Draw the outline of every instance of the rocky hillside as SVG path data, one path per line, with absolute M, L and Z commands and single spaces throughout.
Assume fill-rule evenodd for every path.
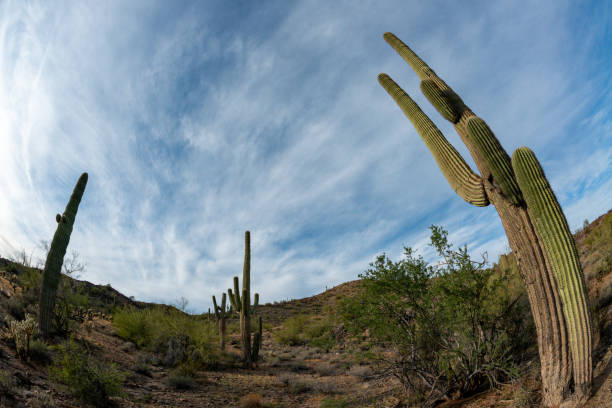
M 44 342 L 34 336 L 27 355 L 18 356 L 16 340 L 10 334 L 10 328 L 36 314 L 38 293 L 40 286 L 40 270 L 0 259 L 0 394 L 0 407 L 73 407 L 88 406 L 155 407 L 402 407 L 402 386 L 393 378 L 378 374 L 364 357 L 369 350 L 367 333 L 357 339 L 348 339 L 334 313 L 341 299 L 356 294 L 360 289 L 360 281 L 346 282 L 315 296 L 259 306 L 264 321 L 262 359 L 254 371 L 240 368 L 238 324 L 234 318 L 228 322 L 228 348 L 222 352 L 218 348 L 217 323 L 206 315 L 189 316 L 171 306 L 153 304 L 131 300 L 111 287 L 65 278 L 59 292 L 58 326 L 61 330 L 55 338 Z M 588 407 L 604 407 L 612 398 L 612 210 L 588 225 L 575 235 L 589 290 L 596 327 L 596 365 L 595 394 Z M 443 405 L 474 407 L 518 407 L 537 406 L 538 385 L 537 361 L 525 360 L 522 378 L 517 382 L 461 400 L 447 402 Z M 512 254 L 500 258 L 495 268 L 513 268 Z

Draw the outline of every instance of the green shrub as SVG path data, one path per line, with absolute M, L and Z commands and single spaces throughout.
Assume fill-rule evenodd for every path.
M 23 300 L 20 296 L 13 296 L 8 300 L 7 305 L 8 311 L 11 316 L 17 320 L 23 320 L 25 317 L 25 306 Z
M 430 406 L 439 398 L 450 393 L 467 395 L 486 387 L 493 387 L 516 376 L 516 364 L 520 355 L 531 345 L 530 340 L 536 338 L 524 293 L 512 290 L 514 276 L 485 268 L 486 261 L 476 262 L 470 258 L 466 247 L 452 251 L 445 230 L 432 226 L 431 244 L 442 258 L 441 262 L 431 267 L 422 257 L 416 257 L 410 248 L 405 248 L 405 258 L 395 263 L 384 254 L 379 256 L 367 271 L 360 276 L 363 280 L 363 292 L 340 303 L 345 325 L 351 334 L 360 337 L 367 328 L 372 345 L 394 350 L 394 358 L 378 353 L 369 353 L 376 361 L 402 381 L 417 405 Z
M 308 345 L 327 350 L 333 347 L 335 343 L 335 339 L 332 333 L 335 326 L 335 316 L 330 310 L 326 310 L 321 316 L 313 315 L 299 315 L 289 318 L 284 321 L 281 329 L 277 330 L 274 334 L 275 340 L 280 344 L 293 346 Z
M 185 362 L 195 363 L 202 367 L 213 367 L 219 363 L 220 359 L 215 322 L 196 318 L 173 309 L 166 309 L 159 307 L 143 309 L 127 308 L 116 311 L 113 316 L 113 325 L 118 335 L 123 338 L 134 342 L 139 348 L 161 354 L 164 365 L 173 366 Z
M 354 406 L 354 404 L 352 404 L 350 400 L 344 397 L 327 397 L 322 400 L 321 399 L 320 408 L 348 408 L 352 406 Z
M 38 294 L 40 293 L 40 289 L 42 282 L 42 275 L 40 270 L 35 269 L 31 268 L 27 268 L 27 270 L 21 275 L 19 277 L 21 285 L 25 291 L 30 291 L 34 293 Z
M 281 344 L 293 346 L 303 345 L 307 342 L 304 336 L 304 329 L 307 323 L 308 316 L 304 315 L 299 315 L 286 319 L 283 323 L 282 328 L 274 333 L 274 336 L 277 342 Z
M 30 347 L 30 355 L 31 359 L 40 362 L 44 363 L 48 363 L 52 361 L 52 357 L 47 345 L 43 340 L 36 339 L 31 342 Z
M 195 374 L 195 370 L 191 367 L 186 365 L 184 365 L 169 373 L 166 383 L 169 387 L 179 390 L 189 390 L 195 388 L 196 382 L 194 378 Z
M 107 407 L 111 405 L 110 397 L 124 395 L 121 385 L 125 378 L 125 374 L 117 370 L 114 365 L 106 365 L 97 360 L 89 353 L 71 339 L 59 347 L 59 355 L 49 370 L 50 377 L 60 383 L 65 384 L 73 395 L 83 402 L 98 407 Z
M 15 377 L 7 370 L 0 370 L 0 396 L 11 396 L 15 393 L 16 381 Z

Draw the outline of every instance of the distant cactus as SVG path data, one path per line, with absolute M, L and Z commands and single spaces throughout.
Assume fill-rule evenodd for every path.
M 63 261 L 69 242 L 79 204 L 83 195 L 88 179 L 88 173 L 83 173 L 80 177 L 76 185 L 64 212 L 62 215 L 57 214 L 56 219 L 58 226 L 50 246 L 45 263 L 43 274 L 43 279 L 40 296 L 39 328 L 41 335 L 45 337 L 50 334 L 51 326 L 54 310 L 56 294 L 60 280 Z
M 510 158 L 486 123 L 469 109 L 455 92 L 422 60 L 407 46 L 392 33 L 385 33 L 384 38 L 408 63 L 421 79 L 421 90 L 443 117 L 451 122 L 472 156 L 481 175 L 474 173 L 457 151 L 446 139 L 442 133 L 410 97 L 386 74 L 379 74 L 379 81 L 411 121 L 430 150 L 451 187 L 466 201 L 477 206 L 494 205 L 500 217 L 526 289 L 537 331 L 541 366 L 543 397 L 542 404 L 547 407 L 558 406 L 570 398 L 579 404 L 588 398 L 592 379 L 592 343 L 588 296 L 575 244 L 562 211 L 535 155 L 528 148 L 519 148 Z M 572 374 L 574 382 L 574 396 L 569 395 Z M 500 267 L 509 266 L 506 258 L 500 258 Z
M 212 296 L 214 311 L 214 315 L 217 321 L 219 326 L 220 346 L 221 350 L 225 350 L 225 344 L 226 322 L 226 318 L 231 316 L 231 312 L 226 309 L 226 295 L 224 292 L 222 295 L 221 307 L 218 306 L 214 295 Z M 210 314 L 210 308 L 209 311 Z
M 250 302 L 250 231 L 245 231 L 245 254 L 243 270 L 243 281 L 242 292 L 239 291 L 239 282 L 238 277 L 234 277 L 234 291 L 228 288 L 228 293 L 232 307 L 240 316 L 240 321 L 241 343 L 243 355 L 243 359 L 247 367 L 251 368 L 258 359 L 258 355 L 261 343 L 261 322 L 260 325 L 260 332 L 255 333 L 253 340 L 251 338 L 250 316 L 254 313 L 257 307 L 259 299 L 259 295 L 255 293 L 253 306 Z

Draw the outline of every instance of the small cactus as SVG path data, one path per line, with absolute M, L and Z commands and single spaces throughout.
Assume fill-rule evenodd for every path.
M 56 294 L 60 280 L 63 261 L 69 242 L 79 204 L 83 195 L 88 179 L 88 173 L 83 173 L 80 177 L 76 185 L 64 212 L 62 215 L 57 214 L 56 219 L 58 226 L 51 243 L 44 267 L 40 299 L 39 328 L 42 336 L 47 337 L 50 333 L 52 320 L 54 311 Z
M 11 321 L 8 328 L 8 332 L 3 336 L 14 341 L 17 353 L 20 359 L 30 361 L 30 342 L 34 335 L 38 326 L 36 320 L 32 315 L 28 314 L 23 321 Z
M 214 315 L 219 325 L 220 346 L 221 350 L 225 350 L 225 344 L 226 322 L 226 318 L 232 314 L 226 308 L 226 295 L 227 294 L 223 293 L 220 308 L 217 304 L 216 299 L 214 295 L 212 297 L 214 309 Z M 210 314 L 210 308 L 209 311 Z

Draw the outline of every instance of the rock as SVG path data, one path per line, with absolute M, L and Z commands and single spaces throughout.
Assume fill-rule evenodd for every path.
M 15 292 L 11 283 L 11 282 L 6 279 L 2 277 L 0 277 L 0 293 L 9 298 L 14 296 Z

